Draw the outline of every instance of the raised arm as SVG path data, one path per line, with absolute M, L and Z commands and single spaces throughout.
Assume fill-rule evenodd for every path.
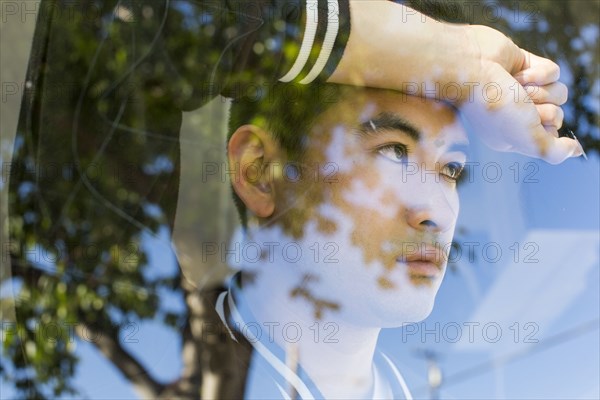
M 436 21 L 408 7 L 386 1 L 351 1 L 351 33 L 343 56 L 337 68 L 329 78 L 331 82 L 395 89 L 414 95 L 437 98 L 455 104 L 466 116 L 473 129 L 489 145 L 496 150 L 517 152 L 558 164 L 569 157 L 582 155 L 582 149 L 578 142 L 568 138 L 558 138 L 558 129 L 562 126 L 563 113 L 559 106 L 565 103 L 567 98 L 567 87 L 558 81 L 560 73 L 559 66 L 550 60 L 536 56 L 520 48 L 503 34 L 489 27 L 451 24 Z

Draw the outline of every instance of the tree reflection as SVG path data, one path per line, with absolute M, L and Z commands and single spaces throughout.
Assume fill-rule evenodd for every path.
M 241 74 L 230 82 L 197 82 L 193 71 L 206 68 L 204 62 L 222 55 L 203 51 L 211 40 L 229 41 L 228 32 L 215 38 L 208 16 L 196 12 L 192 2 L 174 1 L 165 20 L 164 3 L 130 3 L 125 11 L 115 14 L 116 2 L 53 2 L 39 20 L 35 51 L 43 56 L 32 60 L 27 78 L 32 87 L 23 100 L 10 177 L 10 254 L 17 320 L 5 330 L 2 374 L 27 398 L 50 398 L 77 392 L 74 376 L 79 361 L 73 342 L 66 340 L 49 341 L 39 326 L 73 327 L 73 334 L 99 338 L 91 342 L 147 397 L 172 396 L 197 397 L 201 391 L 219 399 L 241 396 L 250 347 L 231 349 L 226 330 L 209 331 L 222 323 L 213 309 L 218 290 L 200 294 L 179 271 L 158 277 L 152 273 L 142 238 L 173 229 L 179 187 L 181 110 L 194 110 L 227 85 L 230 93 L 247 93 L 248 78 Z M 272 231 L 273 241 L 302 243 L 305 256 L 315 257 L 317 241 L 320 261 L 330 255 L 335 276 L 322 276 L 324 264 L 295 275 L 286 289 L 287 301 L 307 305 L 314 320 L 339 318 L 352 307 L 347 294 L 352 293 L 364 308 L 370 296 L 383 295 L 379 315 L 364 311 L 369 317 L 387 320 L 395 291 L 426 291 L 440 286 L 426 276 L 399 274 L 398 260 L 403 252 L 401 239 L 411 230 L 405 223 L 389 227 L 385 221 L 407 218 L 395 205 L 409 201 L 393 188 L 399 174 L 373 177 L 366 164 L 372 155 L 356 142 L 356 148 L 340 150 L 339 129 L 369 121 L 358 119 L 363 112 L 375 118 L 381 114 L 368 107 L 381 107 L 387 94 L 345 94 L 330 86 L 310 88 L 331 104 L 315 101 L 315 94 L 292 106 L 288 95 L 276 115 L 257 112 L 255 100 L 246 105 L 254 119 L 246 121 L 272 131 L 272 116 L 282 118 L 276 127 L 289 133 L 283 140 L 303 146 L 301 151 L 287 151 L 293 161 L 311 153 L 296 164 L 303 179 L 280 179 L 274 214 L 261 224 Z M 547 1 L 520 3 L 508 1 L 496 2 L 513 11 L 520 6 L 520 17 L 531 16 L 533 23 L 513 24 L 515 13 L 507 13 L 495 23 L 476 12 L 471 22 L 502 26 L 518 43 L 562 62 L 564 72 L 570 73 L 571 105 L 567 107 L 566 124 L 575 131 L 588 151 L 599 151 L 594 68 L 598 56 L 593 16 L 597 14 L 597 2 L 577 2 L 586 11 L 577 11 L 572 3 Z M 162 382 L 121 343 L 129 323 L 153 319 L 173 329 L 182 339 L 183 372 L 176 382 Z M 446 248 L 452 237 L 438 238 L 427 230 L 410 236 L 409 242 Z M 174 311 L 163 304 L 160 293 L 170 293 L 181 299 L 184 308 Z M 225 183 L 217 182 L 201 185 L 203 200 L 208 201 Z M 208 140 L 220 128 L 215 124 L 198 133 L 199 141 Z M 275 58 L 265 57 L 257 68 L 268 71 L 275 68 Z M 343 286 L 338 275 L 347 265 L 359 265 L 345 277 Z M 216 217 L 204 220 L 207 233 L 221 222 Z M 260 285 L 260 268 L 253 268 L 255 285 Z M 346 244 L 332 256 L 335 247 L 325 248 L 328 243 Z M 342 151 L 335 163 L 326 157 L 334 151 Z M 217 376 L 216 384 L 204 384 L 211 373 Z M 358 289 L 356 284 L 370 284 L 369 290 Z M 414 313 L 424 315 L 431 302 L 425 301 L 427 307 Z M 300 138 L 312 128 L 310 141 Z M 376 190 L 383 183 L 389 184 L 388 190 Z M 385 154 L 393 156 L 397 149 L 386 149 Z M 284 171 L 273 169 L 275 176 L 284 176 Z M 403 314 L 402 319 L 421 317 Z M 347 318 L 362 314 L 352 311 Z M 189 209 L 177 213 L 197 213 Z

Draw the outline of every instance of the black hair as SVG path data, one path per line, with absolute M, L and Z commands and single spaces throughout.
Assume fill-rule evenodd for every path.
M 227 142 L 240 125 L 251 124 L 258 126 L 271 134 L 292 161 L 301 161 L 305 148 L 306 136 L 310 131 L 317 117 L 341 99 L 344 86 L 324 83 L 314 83 L 307 85 L 280 83 L 260 86 L 248 85 L 254 90 L 241 90 L 237 92 L 246 94 L 233 100 L 230 112 Z M 459 1 L 435 0 L 408 0 L 398 2 L 414 9 L 437 20 L 454 23 L 465 23 L 465 15 Z M 247 210 L 245 205 L 232 188 L 233 198 L 236 207 L 243 227 L 247 227 Z
M 240 126 L 247 124 L 255 125 L 268 132 L 279 145 L 291 161 L 301 161 L 305 151 L 306 139 L 316 119 L 333 105 L 340 100 L 342 94 L 343 86 L 334 84 L 314 84 L 306 85 L 283 83 L 277 83 L 270 86 L 261 86 L 259 90 L 254 91 L 249 95 L 233 100 L 230 111 L 227 141 Z M 232 189 L 234 202 L 238 212 L 243 227 L 247 227 L 247 210 L 245 204 Z

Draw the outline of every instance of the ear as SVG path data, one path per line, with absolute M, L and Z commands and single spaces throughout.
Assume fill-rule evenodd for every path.
M 271 216 L 275 208 L 274 177 L 274 171 L 268 170 L 279 153 L 279 147 L 270 135 L 259 127 L 252 125 L 243 125 L 236 130 L 231 137 L 228 144 L 228 157 L 229 165 L 235 172 L 232 182 L 233 189 L 249 210 L 259 217 L 265 218 Z

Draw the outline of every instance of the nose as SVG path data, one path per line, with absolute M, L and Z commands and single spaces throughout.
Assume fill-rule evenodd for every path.
M 406 219 L 408 224 L 414 229 L 420 231 L 437 233 L 444 232 L 453 227 L 458 215 L 458 198 L 453 198 L 451 194 L 445 192 L 439 185 L 423 183 L 420 190 L 413 192 L 411 204 L 405 204 L 406 208 Z
M 413 228 L 417 230 L 425 231 L 438 232 L 443 230 L 440 221 L 436 222 L 437 218 L 434 216 L 429 207 L 412 207 L 407 210 L 407 221 L 409 225 Z

